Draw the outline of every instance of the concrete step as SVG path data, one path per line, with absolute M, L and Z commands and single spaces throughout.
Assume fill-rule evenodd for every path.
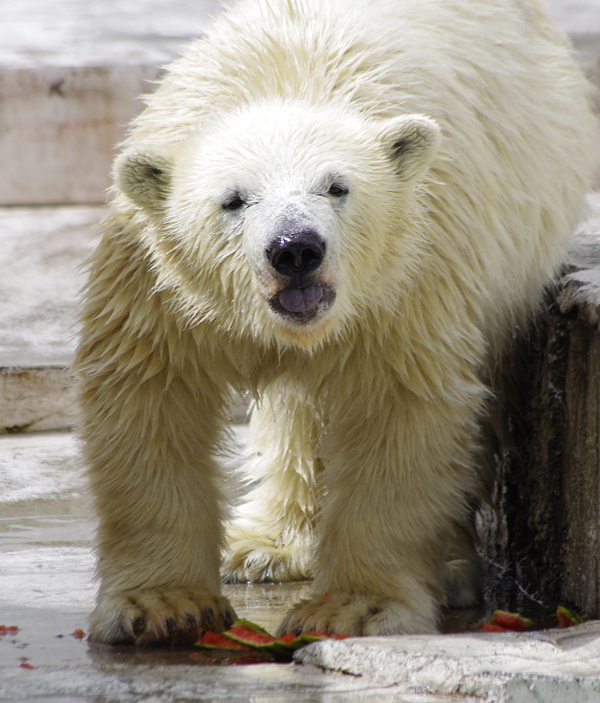
M 203 33 L 219 6 L 218 0 L 174 0 L 170 2 L 102 0 L 93 3 L 73 2 L 69 0 L 22 0 L 18 3 L 5 3 L 0 6 L 0 91 L 3 107 L 0 135 L 0 205 L 103 203 L 110 182 L 109 173 L 115 147 L 123 139 L 126 124 L 143 106 L 137 95 L 150 90 L 162 67 L 179 53 L 186 41 Z M 570 0 L 552 0 L 550 8 L 559 23 L 571 34 L 578 59 L 585 72 L 600 88 L 600 22 L 595 0 L 574 3 Z
M 109 175 L 115 147 L 124 138 L 126 124 L 137 114 L 141 106 L 135 97 L 148 90 L 148 81 L 156 79 L 159 70 L 150 66 L 88 67 L 67 67 L 46 66 L 39 68 L 0 68 L 0 92 L 5 100 L 3 128 L 0 132 L 0 205 L 71 203 L 102 203 L 110 183 Z
M 75 347 L 76 299 L 85 277 L 81 266 L 93 249 L 96 241 L 94 229 L 102 217 L 102 208 L 87 206 L 70 207 L 0 208 L 0 432 L 64 429 L 74 424 L 73 385 L 68 369 Z
M 330 671 L 342 672 L 370 680 L 373 686 L 392 686 L 407 694 L 412 693 L 469 697 L 468 700 L 498 703 L 587 703 L 600 700 L 600 621 L 594 621 L 566 630 L 551 630 L 527 633 L 469 633 L 443 636 L 413 635 L 390 637 L 373 637 L 321 642 L 296 653 L 296 661 Z
M 73 205 L 53 207 L 18 207 L 0 208 L 0 433 L 59 430 L 72 428 L 76 422 L 73 381 L 69 368 L 76 345 L 77 296 L 85 281 L 85 261 L 93 250 L 98 238 L 96 228 L 104 215 L 104 208 L 97 206 Z M 232 408 L 232 417 L 239 422 L 245 421 L 248 405 L 236 395 Z
M 21 0 L 0 5 L 0 94 L 2 98 L 2 128 L 0 132 L 0 205 L 87 203 L 104 202 L 114 148 L 123 138 L 127 123 L 143 106 L 137 97 L 151 88 L 148 82 L 156 79 L 162 66 L 178 55 L 186 41 L 202 34 L 218 5 L 218 0 L 174 0 L 170 2 L 105 0 L 89 3 L 66 0 Z

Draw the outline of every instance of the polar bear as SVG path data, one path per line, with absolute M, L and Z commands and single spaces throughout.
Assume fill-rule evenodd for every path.
M 435 631 L 441 603 L 467 603 L 476 598 L 477 562 L 463 535 L 469 499 L 478 488 L 478 457 L 496 369 L 514 334 L 528 323 L 562 261 L 591 179 L 593 126 L 587 85 L 569 57 L 567 43 L 536 0 L 247 0 L 221 14 L 208 34 L 172 65 L 133 128 L 114 166 L 114 195 L 89 272 L 76 365 L 80 379 L 81 433 L 98 515 L 98 602 L 90 620 L 92 640 L 142 644 L 192 641 L 201 629 L 223 630 L 235 616 L 221 592 L 220 563 L 228 580 L 313 579 L 312 598 L 293 607 L 280 630 L 383 634 Z M 227 405 L 231 388 L 248 392 L 255 399 L 247 473 L 256 484 L 226 530 L 227 510 L 218 458 L 227 434 Z

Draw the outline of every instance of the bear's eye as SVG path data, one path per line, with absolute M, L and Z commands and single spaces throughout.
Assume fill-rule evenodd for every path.
M 345 186 L 338 183 L 332 183 L 328 190 L 328 194 L 333 196 L 337 198 L 345 196 L 349 193 L 349 189 Z
M 239 194 L 234 194 L 222 203 L 222 207 L 224 210 L 233 211 L 238 210 L 244 206 L 245 202 Z

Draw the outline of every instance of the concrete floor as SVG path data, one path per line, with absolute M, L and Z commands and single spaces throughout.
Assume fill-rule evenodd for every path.
M 188 649 L 138 651 L 134 648 L 93 645 L 72 635 L 75 630 L 87 630 L 87 617 L 94 605 L 95 589 L 92 545 L 95 522 L 78 453 L 77 440 L 71 433 L 36 433 L 0 436 L 0 625 L 20 627 L 17 634 L 0 635 L 0 700 L 75 702 L 202 701 L 308 701 L 334 703 L 366 701 L 429 702 L 457 700 L 439 696 L 403 694 L 395 687 L 375 685 L 368 679 L 288 664 L 261 663 L 224 669 L 220 664 L 232 663 L 230 659 L 216 658 Z M 309 593 L 309 583 L 225 586 L 224 591 L 241 617 L 249 618 L 273 632 L 288 605 Z M 248 428 L 237 425 L 234 437 L 242 443 Z
M 488 634 L 469 632 L 458 634 L 461 625 L 482 618 L 482 611 L 449 611 L 443 626 L 449 635 L 351 639 L 312 645 L 299 653 L 301 665 L 266 662 L 263 654 L 241 660 L 234 655 L 204 653 L 189 648 L 137 649 L 133 647 L 93 645 L 73 633 L 87 629 L 87 617 L 94 605 L 93 556 L 92 545 L 95 522 L 74 435 L 66 432 L 0 436 L 0 625 L 17 626 L 19 632 L 0 634 L 0 701 L 42 703 L 172 703 L 187 701 L 218 702 L 223 701 L 341 703 L 449 703 L 453 701 L 500 703 L 593 703 L 600 700 L 600 622 L 586 623 L 570 631 Z M 308 596 L 310 583 L 246 584 L 223 586 L 239 616 L 250 619 L 273 632 L 287 607 L 299 598 Z M 236 446 L 244 442 L 248 426 L 234 426 Z

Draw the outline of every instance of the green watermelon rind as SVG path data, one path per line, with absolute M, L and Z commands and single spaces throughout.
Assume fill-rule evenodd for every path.
M 323 641 L 330 638 L 326 635 L 317 635 L 303 634 L 302 638 L 305 644 L 310 644 L 310 643 Z
M 257 624 L 245 619 L 238 619 L 233 622 L 232 628 L 238 626 L 242 626 L 254 631 L 258 634 L 269 637 L 273 637 L 270 633 L 263 628 Z
M 296 636 L 294 640 L 290 643 L 282 641 L 282 637 L 276 638 L 275 644 L 280 647 L 283 652 L 290 655 L 298 649 L 306 644 L 302 636 Z
M 238 644 L 260 651 L 270 653 L 277 657 L 289 660 L 297 649 L 311 643 L 321 641 L 328 638 L 326 635 L 310 635 L 306 634 L 297 636 L 291 643 L 282 642 L 280 638 L 273 637 L 270 633 L 260 626 L 250 621 L 242 619 L 237 619 L 229 631 L 221 633 L 223 636 Z M 261 637 L 271 638 L 269 642 L 257 642 L 252 639 L 252 633 Z M 244 628 L 248 633 L 242 634 L 231 633 L 236 628 Z
M 583 618 L 576 613 L 567 609 L 565 606 L 558 606 L 557 610 L 557 614 L 560 612 L 563 616 L 571 620 L 574 625 L 581 624 L 584 622 Z
M 329 638 L 325 635 L 319 636 L 304 634 L 296 637 L 294 641 L 290 643 L 282 642 L 280 638 L 275 639 L 277 643 L 286 650 L 293 653 L 294 651 L 314 642 L 319 642 Z

